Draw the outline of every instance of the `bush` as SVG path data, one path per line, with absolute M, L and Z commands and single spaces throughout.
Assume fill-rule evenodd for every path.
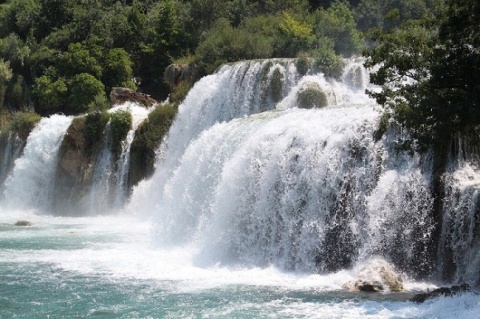
M 45 116 L 56 113 L 64 109 L 66 102 L 67 95 L 67 91 L 68 91 L 66 82 L 63 78 L 59 78 L 54 81 L 50 76 L 44 75 L 35 80 L 35 83 L 33 89 L 33 96 L 37 103 L 36 108 L 41 114 Z
M 85 138 L 87 146 L 87 149 L 91 149 L 91 147 L 98 141 L 100 136 L 102 136 L 104 129 L 110 118 L 110 114 L 106 112 L 99 111 L 95 111 L 86 115 L 85 120 L 85 127 L 84 125 L 85 133 Z
M 133 142 L 131 146 L 130 158 L 131 158 L 129 174 L 130 185 L 134 185 L 142 179 L 151 175 L 154 171 L 155 155 L 155 151 L 160 144 L 163 138 L 170 128 L 171 125 L 177 112 L 177 108 L 173 105 L 159 105 L 149 115 L 147 120 L 145 120 L 137 131 Z
M 112 139 L 112 143 L 111 145 L 113 153 L 117 155 L 121 153 L 122 147 L 122 142 L 126 137 L 129 131 L 132 127 L 132 116 L 130 112 L 122 110 L 110 114 L 110 126 Z
M 16 112 L 11 115 L 10 130 L 17 134 L 20 139 L 26 140 L 31 132 L 41 119 L 41 116 L 36 113 L 32 112 Z
M 296 62 L 296 67 L 299 74 L 303 76 L 307 73 L 311 66 L 311 62 L 309 58 L 308 54 L 307 54 L 303 52 L 298 54 L 298 58 Z
M 279 68 L 276 68 L 272 73 L 270 81 L 270 92 L 273 102 L 279 102 L 282 98 L 283 87 L 284 77 L 283 73 L 281 72 Z
M 227 20 L 221 19 L 209 32 L 205 40 L 201 42 L 197 48 L 196 53 L 207 65 L 206 69 L 207 73 L 211 73 L 219 66 L 225 63 L 248 59 L 261 58 L 270 57 L 273 51 L 272 41 L 268 38 L 259 33 L 252 33 L 242 28 L 236 28 L 231 27 Z
M 326 50 L 321 50 L 314 53 L 315 63 L 314 61 L 315 66 L 327 76 L 330 77 L 337 78 L 337 79 L 341 77 L 343 71 L 344 63 L 342 59 L 337 55 L 336 55 L 334 51 L 329 49 L 324 49 Z
M 69 103 L 67 113 L 73 114 L 77 114 L 82 113 L 88 111 L 88 107 L 90 103 L 94 102 L 95 98 L 100 94 L 105 94 L 105 88 L 102 82 L 101 82 L 93 76 L 89 74 L 85 73 L 80 73 L 75 76 L 72 81 L 71 86 L 70 94 L 68 99 Z
M 326 93 L 322 89 L 319 84 L 315 83 L 309 83 L 301 88 L 297 94 L 298 107 L 307 109 L 314 108 L 320 108 L 324 107 L 328 105 L 328 99 Z

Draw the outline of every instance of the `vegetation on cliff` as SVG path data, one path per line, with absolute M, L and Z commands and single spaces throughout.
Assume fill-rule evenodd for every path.
M 179 90 L 173 98 L 180 100 L 192 83 L 170 86 L 164 81 L 163 74 L 167 66 L 173 62 L 196 63 L 196 77 L 213 72 L 220 64 L 244 59 L 307 56 L 316 59 L 317 65 L 332 75 L 338 75 L 340 56 L 348 56 L 360 53 L 365 43 L 365 34 L 373 27 L 389 30 L 409 19 L 423 17 L 441 0 L 392 0 L 380 2 L 369 0 L 332 1 L 326 0 L 292 0 L 270 1 L 232 0 L 225 1 L 213 0 L 171 0 L 151 1 L 139 0 L 127 1 L 101 0 L 77 1 L 7 0 L 0 3 L 0 109 L 12 112 L 29 108 L 43 116 L 59 112 L 75 115 L 100 109 L 94 101 L 105 97 L 112 87 L 121 86 L 139 90 L 163 100 L 172 89 Z M 9 117 L 3 116 L 3 126 Z

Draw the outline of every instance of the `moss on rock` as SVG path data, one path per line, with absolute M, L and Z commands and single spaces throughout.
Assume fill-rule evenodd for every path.
M 301 108 L 311 109 L 312 108 L 320 108 L 324 107 L 328 105 L 328 99 L 326 94 L 318 83 L 312 83 L 307 84 L 298 91 L 297 96 L 298 107 Z
M 141 125 L 137 131 L 131 146 L 130 155 L 129 184 L 134 185 L 144 178 L 151 176 L 154 170 L 155 152 L 171 125 L 177 112 L 177 108 L 173 105 L 159 105 L 150 113 L 148 117 Z

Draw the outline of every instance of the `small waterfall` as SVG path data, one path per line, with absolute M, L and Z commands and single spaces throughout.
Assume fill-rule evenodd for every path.
M 126 110 L 130 112 L 132 116 L 132 127 L 127 134 L 126 138 L 122 143 L 122 150 L 116 165 L 116 171 L 115 176 L 116 176 L 115 199 L 113 207 L 119 209 L 124 205 L 129 195 L 128 182 L 128 171 L 130 164 L 130 151 L 132 143 L 135 137 L 135 133 L 141 123 L 145 120 L 152 109 L 146 109 L 146 108 L 133 103 L 128 102 L 124 104 L 111 109 L 110 112 L 114 112 L 120 110 Z
M 27 140 L 23 155 L 15 161 L 15 165 L 13 171 L 5 183 L 4 200 L 7 207 L 17 209 L 33 209 L 43 212 L 48 212 L 51 201 L 52 203 L 51 193 L 53 185 L 53 178 L 57 162 L 57 155 L 60 143 L 73 118 L 60 115 L 54 115 L 48 118 L 43 118 L 30 134 Z
M 132 127 L 129 131 L 124 141 L 122 141 L 122 150 L 117 160 L 112 152 L 110 124 L 108 122 L 103 135 L 103 145 L 102 150 L 99 154 L 94 166 L 92 186 L 90 192 L 90 205 L 89 214 L 93 215 L 98 214 L 103 214 L 121 209 L 127 198 L 129 192 L 127 183 L 130 154 L 130 148 L 134 138 L 136 129 L 138 128 L 142 121 L 146 119 L 150 111 L 143 107 L 133 103 L 128 102 L 110 109 L 108 112 L 113 113 L 120 110 L 129 112 L 132 116 Z
M 90 189 L 90 194 L 89 198 L 90 202 L 89 215 L 105 214 L 110 211 L 111 207 L 114 185 L 115 185 L 113 156 L 111 146 L 111 138 L 110 123 L 107 123 L 103 136 L 103 146 L 101 152 L 98 154 L 93 171 L 92 181 L 92 185 Z
M 25 145 L 25 141 L 21 140 L 17 135 L 11 132 L 8 132 L 8 136 L 0 136 L 0 148 L 4 156 L 0 158 L 0 198 L 3 198 L 4 184 L 14 166 L 15 160 L 20 157 L 21 154 Z
M 442 232 L 440 238 L 438 257 L 439 271 L 443 278 L 455 282 L 472 282 L 480 285 L 480 278 L 479 273 L 480 265 L 480 174 L 479 159 L 473 156 L 466 156 L 461 149 L 450 164 L 444 179 L 444 191 L 442 215 L 443 219 Z

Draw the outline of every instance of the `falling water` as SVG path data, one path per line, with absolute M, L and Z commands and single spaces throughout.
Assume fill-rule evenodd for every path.
M 5 189 L 4 193 L 6 205 L 12 208 L 19 209 L 34 209 L 44 213 L 48 211 L 52 198 L 53 194 L 51 194 L 55 172 L 59 147 L 64 135 L 73 118 L 60 115 L 54 115 L 48 118 L 43 118 L 30 134 L 27 140 L 23 155 L 15 161 L 15 165 L 13 171 L 5 183 Z

